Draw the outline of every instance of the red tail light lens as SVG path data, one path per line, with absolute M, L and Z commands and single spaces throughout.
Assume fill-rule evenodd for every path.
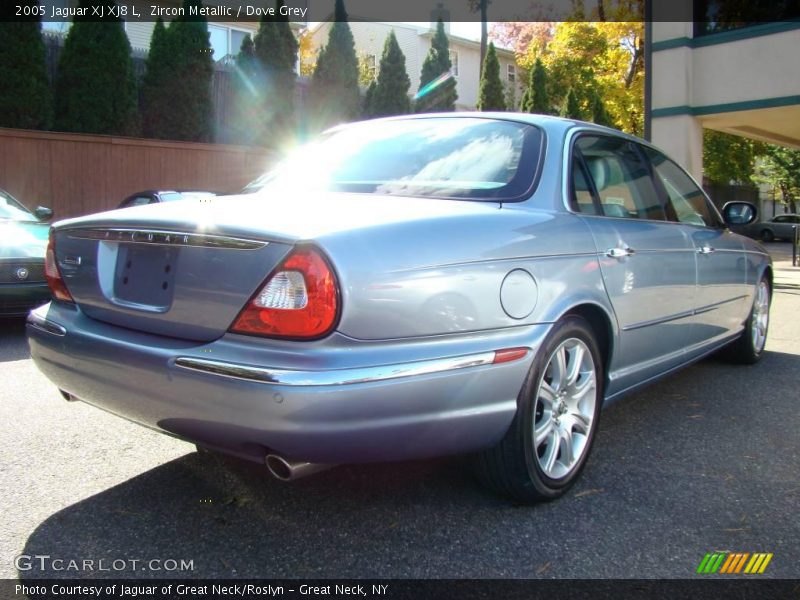
M 45 259 L 45 274 L 48 285 L 54 298 L 61 301 L 74 302 L 74 301 L 65 284 L 58 267 L 55 254 L 55 237 L 52 228 L 49 234 L 49 239 Z
M 306 339 L 322 337 L 334 328 L 339 308 L 339 302 L 336 278 L 326 259 L 314 248 L 301 248 L 292 252 L 270 275 L 259 290 L 240 313 L 230 328 L 231 332 L 271 337 Z

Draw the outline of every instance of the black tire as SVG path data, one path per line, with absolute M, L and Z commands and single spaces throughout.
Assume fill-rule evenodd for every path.
M 738 364 L 755 364 L 761 359 L 764 353 L 769 323 L 769 310 L 771 303 L 771 289 L 767 277 L 762 277 L 756 289 L 756 293 L 751 310 L 744 324 L 744 329 L 741 336 L 723 349 L 722 356 L 730 362 Z M 754 332 L 754 323 L 759 317 L 759 305 L 760 299 L 759 290 L 763 285 L 766 291 L 766 321 L 763 327 L 763 342 L 758 340 Z
M 519 502 L 528 504 L 555 499 L 565 494 L 580 474 L 591 451 L 597 426 L 603 396 L 604 378 L 602 358 L 592 329 L 585 319 L 577 316 L 568 316 L 557 323 L 539 350 L 519 395 L 517 413 L 506 435 L 496 446 L 485 451 L 476 457 L 475 464 L 476 475 L 483 484 L 499 493 Z M 538 454 L 541 448 L 534 448 L 534 428 L 537 416 L 542 423 L 541 404 L 538 399 L 540 382 L 544 381 L 548 364 L 558 348 L 574 339 L 580 340 L 589 351 L 595 374 L 594 390 L 587 391 L 587 397 L 594 393 L 594 405 L 591 420 L 581 454 L 563 477 L 550 478 L 539 463 L 544 458 Z M 560 438 L 555 446 L 561 448 Z M 558 458 L 562 454 L 558 448 Z M 558 415 L 555 421 L 558 425 Z
M 773 232 L 769 229 L 765 229 L 761 231 L 759 236 L 762 242 L 769 243 L 773 242 L 775 240 L 775 236 Z

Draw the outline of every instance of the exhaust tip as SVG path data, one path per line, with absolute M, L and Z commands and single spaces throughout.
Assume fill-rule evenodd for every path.
M 267 468 L 272 476 L 281 481 L 290 481 L 293 477 L 293 470 L 291 465 L 283 458 L 277 455 L 271 454 L 266 457 L 265 461 Z

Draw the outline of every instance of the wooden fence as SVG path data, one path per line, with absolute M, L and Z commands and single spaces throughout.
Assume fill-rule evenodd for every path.
M 107 136 L 45 132 L 0 128 L 0 186 L 31 208 L 40 205 L 53 207 L 57 219 L 86 214 L 116 207 L 124 197 L 141 190 L 186 188 L 228 192 L 236 192 L 267 169 L 273 157 L 268 150 L 256 147 L 178 142 Z

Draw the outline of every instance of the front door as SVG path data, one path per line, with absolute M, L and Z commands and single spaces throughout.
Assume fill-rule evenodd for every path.
M 619 343 L 609 370 L 610 386 L 608 393 L 612 394 L 645 380 L 682 361 L 691 330 L 696 297 L 696 258 L 693 243 L 681 225 L 667 221 L 661 196 L 654 185 L 650 169 L 637 145 L 624 139 L 606 135 L 585 134 L 576 139 L 572 156 L 573 209 L 580 214 L 592 231 L 607 292 L 615 312 L 620 332 Z

